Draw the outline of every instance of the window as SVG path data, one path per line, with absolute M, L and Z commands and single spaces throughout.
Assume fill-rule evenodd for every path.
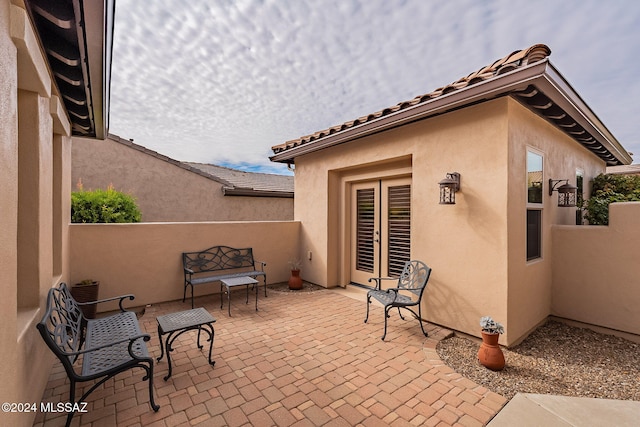
M 543 204 L 543 159 L 542 155 L 535 153 L 531 151 L 527 151 L 527 203 L 539 204 Z
M 526 256 L 527 261 L 542 257 L 541 256 L 541 237 L 542 211 L 534 209 L 527 209 L 527 231 L 526 236 L 527 240 L 526 249 Z
M 544 175 L 543 164 L 543 155 L 537 152 L 531 150 L 527 150 L 527 199 L 526 222 L 526 260 L 529 261 L 542 257 L 542 222 L 543 190 Z

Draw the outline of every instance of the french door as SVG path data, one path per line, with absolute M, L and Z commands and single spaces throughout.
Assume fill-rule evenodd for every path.
M 352 185 L 351 196 L 351 278 L 351 282 L 369 286 L 368 279 L 372 277 L 398 277 L 402 271 L 404 265 L 410 258 L 411 198 L 411 178 L 407 177 L 363 182 Z

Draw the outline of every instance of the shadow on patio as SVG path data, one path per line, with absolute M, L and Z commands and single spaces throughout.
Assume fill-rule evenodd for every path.
M 432 325 L 425 325 L 430 337 L 424 338 L 415 319 L 402 321 L 395 310 L 389 320 L 389 330 L 385 343 L 380 340 L 383 330 L 383 309 L 374 302 L 368 324 L 363 323 L 365 312 L 364 291 L 350 287 L 350 291 L 321 289 L 313 292 L 295 293 L 270 291 L 267 299 L 261 293 L 258 313 L 251 301 L 246 306 L 244 291 L 232 292 L 231 318 L 227 316 L 227 308 L 220 309 L 219 295 L 196 298 L 196 306 L 203 306 L 216 318 L 213 357 L 216 363 L 212 368 L 207 362 L 207 347 L 197 350 L 195 330 L 180 336 L 174 344 L 172 377 L 164 381 L 167 370 L 166 358 L 155 364 L 154 383 L 159 412 L 153 412 L 148 403 L 148 393 L 141 369 L 125 372 L 108 381 L 90 395 L 86 413 L 76 414 L 72 425 L 97 426 L 252 425 L 257 426 L 382 425 L 484 425 L 502 408 L 506 399 L 457 374 L 441 362 L 435 351 L 436 342 L 450 332 Z M 147 306 L 140 325 L 152 337 L 148 347 L 154 359 L 160 355 L 156 316 L 190 308 L 190 304 L 178 301 Z M 69 385 L 62 367 L 56 360 L 42 401 L 47 402 L 67 402 Z M 64 426 L 66 414 L 38 413 L 34 426 Z

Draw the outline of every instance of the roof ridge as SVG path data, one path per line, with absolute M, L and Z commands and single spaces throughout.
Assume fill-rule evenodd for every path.
M 472 73 L 438 89 L 415 97 L 409 100 L 400 102 L 384 109 L 332 127 L 273 146 L 272 151 L 276 154 L 336 133 L 393 113 L 409 107 L 435 99 L 453 92 L 487 80 L 522 66 L 538 62 L 548 57 L 552 51 L 546 44 L 535 44 L 526 49 L 517 50 Z

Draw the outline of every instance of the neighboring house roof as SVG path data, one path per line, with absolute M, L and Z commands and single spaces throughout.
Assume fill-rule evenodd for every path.
M 45 52 L 48 64 L 70 119 L 73 135 L 105 139 L 108 130 L 113 21 L 115 10 L 115 0 L 77 2 L 77 0 L 24 0 L 25 4 Z
M 625 165 L 619 166 L 607 167 L 606 173 L 611 174 L 634 175 L 640 175 L 640 164 L 633 164 L 631 165 Z
M 247 172 L 210 164 L 187 162 L 185 163 L 208 174 L 220 181 L 224 181 L 226 184 L 223 188 L 224 195 L 264 195 L 267 193 L 273 193 L 283 197 L 283 194 L 288 194 L 293 198 L 294 188 L 294 176 L 289 176 L 263 173 Z
M 128 140 L 109 133 L 109 139 L 148 155 L 222 184 L 223 195 L 231 196 L 275 197 L 284 198 L 293 198 L 294 192 L 294 176 L 247 172 L 209 164 L 189 162 L 183 162 L 173 159 Z
M 512 96 L 532 111 L 541 116 L 598 156 L 609 165 L 631 164 L 631 157 L 604 125 L 547 59 L 551 52 L 547 45 L 537 44 L 527 49 L 514 52 L 495 62 L 448 85 L 385 109 L 333 127 L 271 147 L 274 155 L 270 157 L 274 162 L 293 163 L 295 157 L 340 144 L 389 129 L 502 96 Z

